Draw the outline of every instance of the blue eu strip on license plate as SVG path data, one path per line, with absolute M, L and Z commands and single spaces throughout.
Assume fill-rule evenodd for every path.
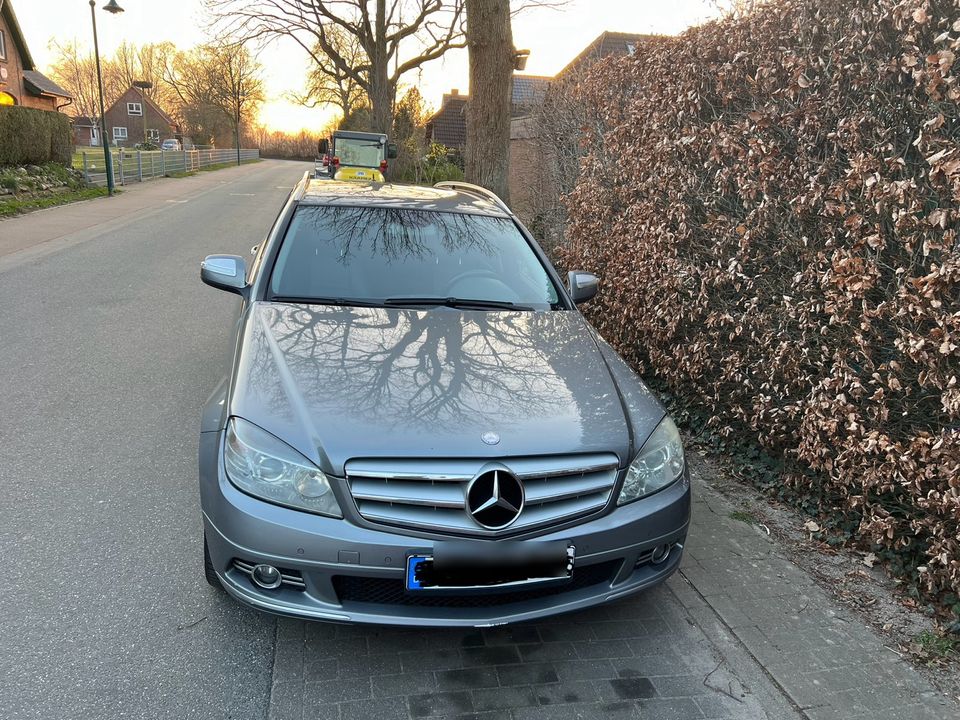
M 407 590 L 419 590 L 423 588 L 422 584 L 417 578 L 417 567 L 428 561 L 428 557 L 415 555 L 407 557 L 406 580 L 406 586 Z

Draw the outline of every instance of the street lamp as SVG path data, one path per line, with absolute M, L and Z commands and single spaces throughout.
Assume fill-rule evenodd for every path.
M 100 111 L 101 140 L 104 150 L 105 169 L 107 180 L 108 195 L 113 196 L 115 190 L 112 159 L 106 127 L 103 83 L 95 13 L 96 5 L 96 0 L 89 0 L 93 29 L 98 86 Z M 124 11 L 115 0 L 111 0 L 102 9 L 112 14 L 118 14 Z

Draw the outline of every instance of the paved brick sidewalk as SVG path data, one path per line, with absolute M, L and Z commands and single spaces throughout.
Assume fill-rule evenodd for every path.
M 719 617 L 770 676 L 810 720 L 884 720 L 954 720 L 960 717 L 960 708 L 943 698 L 912 666 L 886 647 L 881 639 L 854 614 L 838 605 L 804 572 L 784 557 L 761 529 L 730 518 L 731 506 L 697 481 L 696 529 L 691 532 L 681 574 L 690 582 L 680 596 L 692 618 Z
M 812 720 L 870 718 L 874 720 L 948 720 L 959 716 L 912 668 L 887 649 L 869 629 L 837 607 L 804 573 L 778 554 L 771 540 L 754 528 L 729 518 L 732 507 L 704 486 L 695 473 L 694 525 L 683 570 L 662 587 L 615 604 L 538 623 L 483 630 L 415 630 L 354 627 L 284 620 L 279 621 L 269 718 L 275 720 L 454 718 L 526 720 L 620 718 L 659 720 L 729 719 Z

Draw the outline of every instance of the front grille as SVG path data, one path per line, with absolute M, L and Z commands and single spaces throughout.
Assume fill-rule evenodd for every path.
M 575 568 L 570 582 L 564 585 L 546 588 L 533 588 L 529 590 L 517 590 L 494 594 L 456 595 L 432 596 L 406 592 L 404 580 L 349 576 L 333 576 L 332 583 L 341 603 L 360 603 L 428 607 L 472 608 L 495 607 L 563 594 L 605 583 L 610 583 L 621 564 L 620 559 L 603 563 Z
M 466 535 L 487 535 L 498 534 L 484 529 L 471 518 L 465 507 L 466 490 L 469 482 L 492 463 L 482 459 L 394 459 L 349 460 L 345 467 L 349 487 L 362 517 L 372 522 L 408 528 L 421 528 L 436 532 Z M 618 458 L 610 453 L 585 455 L 514 458 L 499 461 L 494 465 L 505 467 L 521 481 L 525 490 L 525 506 L 520 516 L 505 532 L 511 533 L 549 526 L 598 511 L 606 506 L 617 479 Z

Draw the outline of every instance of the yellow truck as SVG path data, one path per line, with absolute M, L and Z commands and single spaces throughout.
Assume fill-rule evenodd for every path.
M 389 142 L 386 134 L 337 130 L 330 139 L 324 138 L 319 141 L 319 155 L 315 170 L 315 177 L 339 180 L 352 180 L 384 183 L 389 160 L 397 157 L 397 146 Z

